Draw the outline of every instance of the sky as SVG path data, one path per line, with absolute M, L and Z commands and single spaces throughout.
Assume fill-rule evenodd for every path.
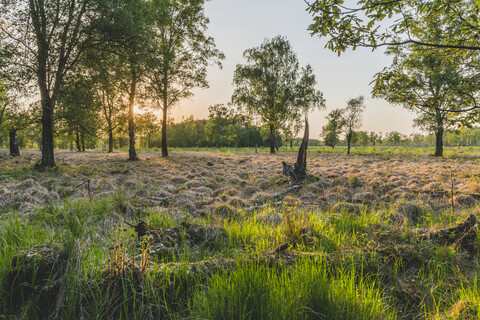
M 298 57 L 300 67 L 311 63 L 317 80 L 317 89 L 323 92 L 327 108 L 321 111 L 317 110 L 309 115 L 310 131 L 310 138 L 319 138 L 322 128 L 326 123 L 325 117 L 333 109 L 345 107 L 348 99 L 364 95 L 366 99 L 366 108 L 363 118 L 363 124 L 360 130 L 382 132 L 396 131 L 407 134 L 417 131 L 412 128 L 414 115 L 400 106 L 393 106 L 383 100 L 371 98 L 371 83 L 375 74 L 390 64 L 391 58 L 384 55 L 383 51 L 357 47 L 357 51 L 348 50 L 339 57 L 336 53 L 324 48 L 326 41 L 310 34 L 307 29 L 313 18 L 306 10 L 307 6 L 303 0 L 210 0 L 205 7 L 205 14 L 210 20 L 208 34 L 214 38 L 217 46 L 226 56 L 222 69 L 212 65 L 208 70 L 209 89 L 194 90 L 194 97 L 183 101 L 173 110 L 171 115 L 177 122 L 191 115 L 196 119 L 204 119 L 208 117 L 208 106 L 220 103 L 229 103 L 233 91 L 232 80 L 236 65 L 244 63 L 243 53 L 246 49 L 259 46 L 265 39 L 270 39 L 278 35 L 285 36 L 290 42 Z

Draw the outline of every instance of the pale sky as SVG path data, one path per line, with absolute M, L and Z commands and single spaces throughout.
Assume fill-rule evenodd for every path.
M 355 51 L 350 50 L 338 57 L 336 53 L 324 48 L 325 40 L 310 36 L 307 29 L 312 20 L 311 16 L 305 11 L 306 5 L 303 0 L 212 0 L 206 4 L 205 12 L 210 21 L 208 34 L 214 38 L 217 46 L 226 56 L 222 70 L 212 66 L 208 71 L 209 89 L 195 90 L 193 99 L 183 101 L 171 112 L 176 122 L 193 114 L 196 119 L 208 118 L 208 105 L 229 102 L 233 91 L 232 80 L 236 65 L 244 63 L 243 53 L 246 49 L 258 46 L 266 39 L 270 39 L 278 35 L 286 36 L 297 55 L 301 66 L 311 63 L 317 79 L 317 89 L 323 92 L 327 107 L 327 110 L 316 111 L 309 116 L 311 138 L 318 138 L 322 128 L 326 123 L 325 117 L 332 109 L 344 107 L 348 99 L 362 95 L 366 97 L 366 110 L 364 114 L 362 130 L 380 132 L 396 131 L 407 134 L 413 133 L 412 126 L 414 115 L 399 106 L 393 106 L 382 100 L 371 98 L 371 82 L 375 73 L 389 65 L 390 58 L 385 56 L 381 50 L 372 51 L 366 48 L 359 48 Z

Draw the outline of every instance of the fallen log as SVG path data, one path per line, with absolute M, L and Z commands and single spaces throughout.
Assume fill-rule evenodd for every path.
M 458 245 L 465 250 L 473 254 L 476 250 L 476 244 L 478 243 L 477 236 L 477 221 L 476 216 L 472 214 L 464 221 L 456 225 L 456 226 L 438 230 L 430 230 L 432 231 L 420 230 L 416 232 L 421 234 L 418 236 L 423 240 L 429 240 L 433 242 L 445 245 Z
M 271 198 L 274 199 L 281 197 L 290 192 L 297 190 L 301 188 L 299 185 L 293 185 L 279 192 L 272 195 Z
M 284 203 L 282 202 L 276 202 L 272 203 L 265 203 L 267 204 L 253 206 L 246 209 L 247 212 L 251 212 L 251 211 L 263 209 L 267 207 L 278 206 L 282 205 Z
M 159 197 L 151 196 L 153 197 L 149 197 L 148 199 L 160 202 L 163 205 L 168 205 L 170 201 L 169 202 L 169 197 Z
M 200 248 L 213 248 L 217 246 L 223 246 L 227 243 L 228 239 L 226 231 L 220 227 L 212 225 L 200 225 L 183 222 L 177 226 L 169 228 L 153 228 L 141 219 L 136 225 L 131 224 L 125 221 L 126 224 L 134 228 L 137 233 L 139 241 L 143 236 L 148 236 L 150 243 L 150 254 L 165 258 L 169 258 L 181 254 L 186 246 L 193 250 Z

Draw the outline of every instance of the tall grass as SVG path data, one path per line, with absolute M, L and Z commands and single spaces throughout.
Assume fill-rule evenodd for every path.
M 244 264 L 232 272 L 226 272 L 215 275 L 208 281 L 206 286 L 198 287 L 194 297 L 192 309 L 192 317 L 197 318 L 220 319 L 395 319 L 395 313 L 375 285 L 375 281 L 362 274 L 356 274 L 354 269 L 341 267 L 335 275 L 330 274 L 328 265 L 324 260 L 307 258 L 303 258 L 290 268 L 272 267 L 254 262 Z

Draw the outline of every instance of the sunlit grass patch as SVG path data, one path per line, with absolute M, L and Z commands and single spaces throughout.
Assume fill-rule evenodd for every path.
M 193 318 L 228 319 L 395 319 L 395 313 L 391 311 L 387 301 L 382 296 L 380 290 L 376 289 L 375 280 L 365 275 L 356 273 L 354 269 L 343 269 L 332 276 L 325 261 L 317 259 L 306 258 L 299 260 L 292 268 L 286 267 L 281 269 L 253 262 L 244 264 L 234 271 L 213 276 L 208 282 L 206 286 L 197 288 L 193 304 Z

